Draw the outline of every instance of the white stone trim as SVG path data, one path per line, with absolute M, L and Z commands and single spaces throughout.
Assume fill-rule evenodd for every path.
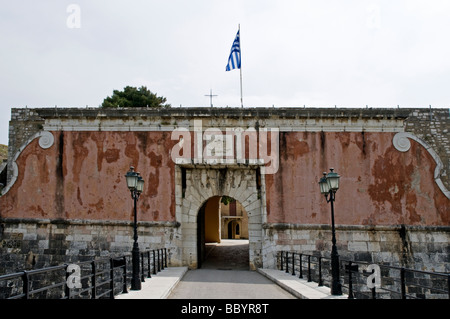
M 440 189 L 449 200 L 450 198 L 450 191 L 446 189 L 440 178 L 442 169 L 445 168 L 440 158 L 437 153 L 433 150 L 431 146 L 426 143 L 425 141 L 414 135 L 410 133 L 406 132 L 398 132 L 393 138 L 393 144 L 396 149 L 401 152 L 407 152 L 410 148 L 411 144 L 409 138 L 417 142 L 425 148 L 430 154 L 433 158 L 436 163 L 436 167 L 434 173 L 434 179 L 436 183 Z
M 208 118 L 201 119 L 203 129 L 212 128 L 217 128 L 225 132 L 226 128 L 233 128 L 240 127 L 244 128 L 251 127 L 270 128 L 279 128 L 279 132 L 363 132 L 404 132 L 404 119 L 377 119 L 331 118 L 305 119 L 301 118 L 295 119 L 253 119 L 243 120 L 229 119 L 225 118 L 220 121 L 216 121 Z M 167 131 L 171 132 L 178 128 L 186 128 L 191 130 L 194 126 L 193 120 L 180 120 L 179 118 L 163 119 L 159 118 L 141 119 L 117 119 L 97 118 L 92 120 L 84 119 L 63 119 L 51 118 L 44 121 L 43 129 L 49 131 Z
M 2 191 L 1 194 L 3 195 L 7 193 L 16 181 L 19 173 L 18 167 L 16 161 L 22 152 L 34 139 L 39 138 L 39 144 L 41 148 L 46 149 L 50 148 L 54 143 L 54 137 L 52 133 L 44 130 L 45 131 L 40 131 L 29 138 L 18 150 L 15 154 L 12 160 L 12 162 L 7 164 L 12 166 L 12 175 L 10 181 Z
M 40 132 L 39 144 L 41 148 L 46 149 L 50 147 L 54 144 L 54 138 L 53 134 L 47 131 L 44 131 Z
M 182 195 L 181 166 L 175 165 L 175 192 L 176 210 L 175 214 L 178 222 L 180 222 L 179 233 L 181 240 L 181 258 L 183 265 L 187 265 L 194 268 L 197 267 L 197 218 L 198 212 L 203 204 L 210 198 L 214 196 L 229 196 L 234 198 L 239 201 L 247 212 L 249 220 L 249 247 L 250 267 L 255 268 L 263 266 L 262 245 L 263 237 L 262 222 L 267 220 L 265 203 L 262 203 L 262 199 L 266 197 L 263 193 L 259 199 L 256 183 L 256 170 L 248 167 L 243 168 L 231 167 L 227 167 L 227 174 L 224 179 L 223 183 L 219 185 L 219 170 L 211 167 L 193 167 L 189 168 L 185 167 L 186 171 L 186 187 L 184 199 Z M 266 189 L 262 187 L 261 192 Z

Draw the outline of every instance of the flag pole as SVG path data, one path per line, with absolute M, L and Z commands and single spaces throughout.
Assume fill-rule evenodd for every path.
M 242 54 L 241 45 L 241 41 L 239 38 L 240 52 L 240 84 L 241 102 L 241 107 L 243 107 L 243 99 L 242 82 Z M 239 37 L 240 36 L 241 38 L 240 28 L 240 24 L 238 24 Z

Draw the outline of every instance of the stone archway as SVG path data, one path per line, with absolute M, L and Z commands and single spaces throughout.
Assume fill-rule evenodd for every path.
M 214 196 L 228 196 L 237 200 L 242 204 L 248 215 L 249 245 L 249 265 L 250 269 L 262 268 L 262 239 L 263 233 L 262 224 L 266 219 L 266 207 L 264 203 L 264 176 L 258 173 L 259 168 L 246 166 L 242 167 L 227 167 L 197 166 L 176 166 L 176 217 L 180 224 L 179 231 L 181 263 L 195 269 L 197 265 L 197 216 L 200 209 L 207 200 Z

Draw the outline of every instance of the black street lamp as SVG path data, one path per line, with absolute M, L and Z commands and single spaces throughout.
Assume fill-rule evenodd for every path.
M 324 172 L 322 177 L 319 182 L 320 189 L 321 193 L 325 196 L 327 203 L 331 202 L 332 231 L 332 241 L 331 264 L 332 279 L 331 290 L 331 295 L 342 295 L 342 289 L 339 276 L 339 256 L 337 251 L 336 242 L 335 230 L 334 213 L 334 207 L 335 195 L 339 187 L 339 179 L 340 177 L 337 173 L 333 172 L 334 168 L 330 168 L 330 173 Z
M 141 282 L 139 274 L 140 272 L 140 254 L 138 245 L 137 240 L 138 240 L 137 229 L 137 201 L 139 197 L 143 190 L 144 185 L 144 181 L 138 172 L 135 172 L 133 166 L 130 166 L 130 169 L 125 176 L 126 178 L 127 185 L 131 193 L 131 196 L 134 201 L 134 240 L 132 252 L 132 271 L 131 286 L 131 290 L 141 290 Z

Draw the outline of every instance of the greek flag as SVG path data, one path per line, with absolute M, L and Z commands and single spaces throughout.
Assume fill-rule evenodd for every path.
M 239 69 L 241 68 L 241 64 L 240 39 L 239 30 L 233 43 L 228 61 L 228 63 L 226 67 L 226 71 L 230 71 L 230 70 L 238 68 Z

